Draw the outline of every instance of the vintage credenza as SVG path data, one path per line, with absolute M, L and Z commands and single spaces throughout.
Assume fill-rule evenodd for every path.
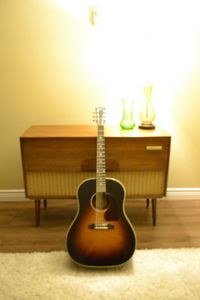
M 94 177 L 96 170 L 96 142 L 97 130 L 96 126 L 90 125 L 43 125 L 29 127 L 20 138 L 22 160 L 24 179 L 26 197 L 35 200 L 35 207 L 36 225 L 39 226 L 40 222 L 40 201 L 43 199 L 52 199 L 71 198 L 76 196 L 77 188 L 81 181 L 87 178 Z M 122 130 L 118 127 L 105 126 L 106 168 L 107 176 L 119 179 L 124 185 L 126 189 L 126 196 L 129 198 L 144 198 L 152 201 L 153 226 L 156 224 L 156 199 L 165 196 L 166 192 L 169 162 L 170 146 L 171 137 L 164 131 L 158 128 L 154 130 L 143 130 L 135 128 L 134 130 Z

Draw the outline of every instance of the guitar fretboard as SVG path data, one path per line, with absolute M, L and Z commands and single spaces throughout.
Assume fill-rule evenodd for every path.
M 97 149 L 96 168 L 96 191 L 99 192 L 106 192 L 106 171 L 105 152 L 105 145 L 104 130 L 104 126 L 102 125 L 98 125 L 97 145 Z

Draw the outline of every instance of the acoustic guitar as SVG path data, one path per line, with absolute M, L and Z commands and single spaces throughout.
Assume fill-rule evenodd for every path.
M 91 267 L 112 267 L 121 265 L 128 261 L 134 253 L 136 242 L 136 238 L 134 230 L 125 212 L 124 206 L 125 196 L 125 188 L 121 182 L 112 178 L 106 177 L 106 167 L 105 146 L 104 129 L 105 117 L 104 119 L 105 108 L 99 107 L 95 109 L 95 120 L 97 124 L 97 142 L 96 165 L 96 178 L 85 179 L 79 186 L 77 191 L 78 207 L 78 211 L 76 216 L 69 229 L 67 236 L 66 244 L 68 252 L 73 261 L 81 265 Z

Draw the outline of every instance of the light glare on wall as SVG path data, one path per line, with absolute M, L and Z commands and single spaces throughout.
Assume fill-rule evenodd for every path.
M 194 67 L 198 58 L 194 55 L 197 50 L 197 44 L 196 37 L 199 36 L 200 23 L 198 13 L 198 0 L 162 0 L 142 0 L 138 1 L 130 0 L 55 0 L 45 0 L 58 8 L 67 11 L 74 19 L 84 32 L 84 50 L 80 49 L 84 60 L 83 64 L 88 75 L 91 79 L 91 82 L 97 84 L 100 88 L 104 89 L 109 96 L 110 101 L 116 101 L 121 108 L 121 98 L 128 94 L 136 100 L 141 101 L 142 97 L 138 97 L 137 92 L 133 89 L 140 87 L 141 91 L 146 82 L 151 83 L 155 88 L 155 92 L 159 91 L 158 100 L 154 102 L 157 118 L 164 112 L 164 107 L 168 106 L 170 111 L 171 102 L 170 91 L 174 90 L 183 83 L 185 79 Z M 73 35 L 73 27 L 71 31 Z
M 164 85 L 166 84 L 169 89 L 173 86 L 181 83 L 194 65 L 194 30 L 196 25 L 193 19 L 195 8 L 191 6 L 191 1 L 184 2 L 179 0 L 175 1 L 158 1 L 154 0 L 150 1 L 145 0 L 137 1 L 125 0 L 123 1 L 110 1 L 106 3 L 102 1 L 101 12 L 101 21 L 93 30 L 88 51 L 88 66 L 91 70 L 92 74 L 99 80 L 101 80 L 111 88 L 118 89 L 120 93 L 128 87 L 138 85 L 143 86 L 147 81 L 155 86 Z

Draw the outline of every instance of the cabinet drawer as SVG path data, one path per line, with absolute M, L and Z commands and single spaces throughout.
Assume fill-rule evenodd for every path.
M 42 138 L 44 139 L 36 138 L 29 138 L 27 139 L 21 139 L 21 144 L 23 163 L 24 169 L 27 171 L 69 171 L 73 172 L 88 171 L 94 171 L 96 164 L 96 138 Z
M 96 137 L 90 138 L 35 138 L 21 139 L 21 145 L 24 170 L 29 171 L 62 171 L 79 172 L 90 171 L 94 172 L 96 169 Z M 170 137 L 162 137 L 140 138 L 136 137 L 132 138 L 128 137 L 120 138 L 110 137 L 106 137 L 105 141 L 106 151 L 106 165 L 107 171 L 124 171 L 147 170 L 164 170 L 168 168 L 170 141 Z
M 107 157 L 108 163 L 108 171 L 112 171 L 116 170 L 120 171 L 124 170 L 128 171 L 141 170 L 164 170 L 168 168 L 169 153 L 170 145 L 170 137 L 151 137 L 149 138 L 123 138 L 125 139 L 113 138 L 108 140 L 106 146 Z

